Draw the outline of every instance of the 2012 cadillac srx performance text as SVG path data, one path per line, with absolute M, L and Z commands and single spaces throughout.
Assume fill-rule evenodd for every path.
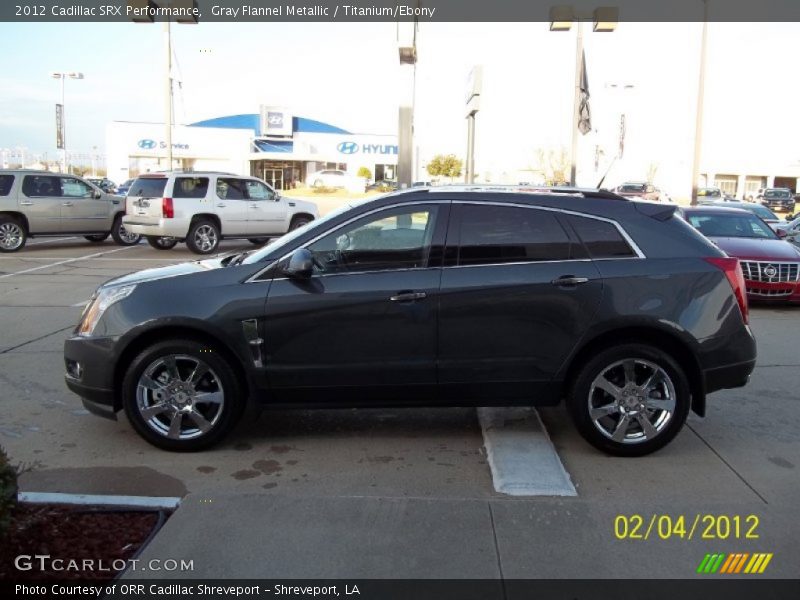
M 756 346 L 748 324 L 746 291 L 738 260 L 728 257 L 676 214 L 674 206 L 630 201 L 605 191 L 553 190 L 511 191 L 498 188 L 444 187 L 398 192 L 337 211 L 252 252 L 138 272 L 108 282 L 94 293 L 72 337 L 65 342 L 66 382 L 92 412 L 113 417 L 122 408 L 142 438 L 167 450 L 197 450 L 211 446 L 232 429 L 249 399 L 273 406 L 554 405 L 564 399 L 576 425 L 587 441 L 612 455 L 644 455 L 664 446 L 681 430 L 690 409 L 704 415 L 707 393 L 745 385 L 756 362 Z

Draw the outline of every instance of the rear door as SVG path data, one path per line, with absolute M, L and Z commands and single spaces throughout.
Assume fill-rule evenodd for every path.
M 61 218 L 62 202 L 60 177 L 52 175 L 24 175 L 22 187 L 22 193 L 19 197 L 19 207 L 28 220 L 31 234 L 61 232 Z
M 455 401 L 465 398 L 502 402 L 503 398 L 534 398 L 548 390 L 552 379 L 589 326 L 601 299 L 603 285 L 598 271 L 575 236 L 564 226 L 558 212 L 531 207 L 505 204 L 455 202 L 448 231 L 440 296 L 439 345 L 439 381 L 443 396 Z
M 85 181 L 72 177 L 61 177 L 62 201 L 61 217 L 62 221 L 61 230 L 65 232 L 108 232 L 111 228 L 111 206 L 110 201 L 106 195 L 101 193 L 99 199 L 95 198 L 96 190 Z
M 246 180 L 245 182 L 248 199 L 248 221 L 247 226 L 248 234 L 257 237 L 263 235 L 280 235 L 286 232 L 288 224 L 287 216 L 288 211 L 286 202 L 272 189 L 260 181 L 254 180 Z
M 234 177 L 218 177 L 216 181 L 216 191 L 214 201 L 214 212 L 219 216 L 221 224 L 221 231 L 223 236 L 243 236 L 248 234 L 248 220 L 249 204 L 245 180 Z M 178 182 L 181 178 L 177 178 L 176 183 L 177 190 Z

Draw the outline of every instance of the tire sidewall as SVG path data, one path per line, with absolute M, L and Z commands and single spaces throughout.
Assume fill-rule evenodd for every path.
M 138 244 L 141 240 L 142 235 L 136 235 L 136 240 L 131 242 L 125 240 L 121 237 L 119 229 L 123 226 L 122 219 L 122 215 L 118 215 L 115 219 L 112 226 L 111 235 L 115 243 L 122 246 L 133 246 Z
M 155 236 L 146 236 L 146 240 L 151 247 L 158 250 L 164 251 L 173 249 L 178 243 L 177 239 L 173 239 L 168 245 L 164 245 L 159 242 L 162 238 Z
M 687 419 L 691 404 L 691 394 L 688 380 L 681 366 L 667 353 L 653 346 L 637 343 L 629 343 L 609 348 L 598 353 L 586 362 L 576 377 L 567 398 L 567 406 L 574 423 L 581 434 L 590 444 L 605 452 L 616 456 L 631 457 L 642 456 L 656 451 L 668 444 L 679 432 Z M 612 440 L 603 435 L 595 426 L 589 414 L 588 403 L 589 391 L 596 376 L 614 363 L 626 359 L 642 359 L 656 364 L 665 370 L 672 381 L 676 395 L 675 411 L 665 429 L 652 440 L 635 444 L 623 444 Z
M 295 217 L 292 221 L 290 225 L 289 232 L 299 228 L 309 224 L 312 221 L 306 217 Z
M 186 241 L 188 248 L 194 253 L 202 255 L 208 255 L 214 253 L 218 248 L 221 240 L 221 236 L 219 228 L 214 222 L 206 219 L 202 219 L 194 222 L 190 228 Z M 214 228 L 216 235 L 216 244 L 209 250 L 205 251 L 201 249 L 196 245 L 194 240 L 197 229 L 205 225 L 210 226 Z
M 128 419 L 139 435 L 152 445 L 164 450 L 182 452 L 192 452 L 207 448 L 217 443 L 229 433 L 239 419 L 246 404 L 237 378 L 228 361 L 212 347 L 194 340 L 168 340 L 154 344 L 140 352 L 128 366 L 121 385 L 122 404 Z M 200 437 L 189 440 L 175 440 L 164 437 L 150 428 L 138 411 L 136 394 L 139 377 L 154 360 L 169 354 L 183 354 L 204 362 L 212 369 L 219 378 L 224 392 L 224 402 L 220 419 L 208 433 Z
M 5 253 L 11 253 L 16 252 L 24 248 L 27 242 L 28 234 L 25 226 L 16 219 L 12 217 L 0 217 L 0 225 L 7 223 L 11 223 L 16 225 L 19 227 L 21 234 L 21 241 L 18 247 L 12 249 L 8 249 L 0 246 L 0 252 Z

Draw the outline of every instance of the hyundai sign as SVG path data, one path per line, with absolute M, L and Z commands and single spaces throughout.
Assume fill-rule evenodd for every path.
M 293 119 L 291 112 L 283 108 L 266 106 L 262 105 L 260 115 L 260 134 L 263 136 L 291 136 L 293 133 L 292 123 Z
M 139 149 L 148 151 L 160 149 L 166 149 L 167 145 L 165 141 L 158 141 L 149 138 L 141 139 L 136 143 Z M 172 143 L 173 150 L 189 150 L 189 144 L 179 143 Z
M 366 143 L 360 144 L 353 141 L 345 141 L 337 144 L 337 149 L 340 154 L 351 155 L 360 153 L 374 155 L 398 155 L 398 146 L 393 144 L 382 144 Z

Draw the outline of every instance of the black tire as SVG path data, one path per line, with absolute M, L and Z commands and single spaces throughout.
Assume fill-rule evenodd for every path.
M 109 237 L 110 233 L 90 235 L 84 236 L 85 239 L 93 243 L 100 243 L 105 241 Z
M 166 237 L 150 236 L 146 236 L 146 240 L 151 247 L 158 250 L 170 250 L 174 248 L 178 242 L 177 238 Z
M 676 436 L 683 426 L 690 410 L 691 398 L 689 382 L 683 369 L 672 356 L 657 348 L 646 344 L 628 343 L 603 350 L 591 357 L 578 372 L 567 398 L 567 407 L 578 430 L 589 443 L 608 454 L 625 457 L 643 456 L 662 448 Z M 612 378 L 618 378 L 612 383 L 621 394 L 614 396 L 596 386 L 592 392 L 593 384 L 602 377 L 609 384 Z M 646 379 L 656 371 L 652 366 L 659 368 L 663 376 L 647 393 L 641 391 Z M 643 405 L 673 407 L 671 411 L 659 408 L 646 408 L 637 416 L 630 411 L 623 425 L 623 413 L 616 406 L 624 402 L 626 411 L 640 410 Z M 632 360 L 634 364 L 633 386 L 623 385 L 629 378 L 624 372 Z M 611 439 L 611 430 L 622 424 L 622 433 L 627 442 Z M 649 440 L 642 418 L 651 424 Z M 595 408 L 595 415 L 605 415 L 594 419 L 590 411 L 590 404 Z M 602 410 L 613 406 L 613 412 Z
M 139 435 L 152 445 L 168 451 L 191 452 L 206 449 L 216 444 L 231 431 L 242 415 L 246 402 L 237 378 L 227 359 L 212 347 L 191 339 L 172 339 L 156 343 L 140 352 L 129 365 L 122 382 L 121 393 L 124 410 L 129 420 Z M 223 398 L 221 403 L 178 399 L 178 395 L 186 390 L 175 386 L 186 386 L 193 373 L 193 363 L 205 365 L 208 370 L 199 378 L 196 387 L 207 397 Z M 156 389 L 140 387 L 141 379 L 146 372 L 155 377 L 160 370 L 161 376 L 170 370 L 159 362 L 172 356 L 179 375 L 169 383 L 169 391 L 159 376 L 155 381 Z M 148 419 L 141 411 L 162 403 L 171 405 L 167 410 L 153 412 Z M 191 413 L 199 413 L 209 427 L 204 433 Z M 171 426 L 177 418 L 177 437 L 169 437 Z M 175 405 L 183 406 L 184 413 L 178 418 Z M 157 400 L 155 393 L 162 394 Z
M 122 246 L 133 246 L 138 244 L 141 240 L 141 235 L 129 233 L 125 228 L 122 222 L 122 216 L 120 213 L 115 219 L 110 233 L 115 243 Z
M 193 252 L 197 254 L 205 255 L 213 253 L 218 247 L 220 240 L 220 234 L 219 227 L 212 221 L 208 219 L 198 219 L 191 224 L 186 240 L 187 247 Z
M 304 226 L 314 220 L 304 216 L 296 216 L 292 218 L 290 225 L 289 232 Z
M 0 215 L 0 252 L 9 253 L 21 250 L 26 245 L 28 234 L 26 228 L 19 220 L 9 215 Z
M 248 238 L 249 242 L 255 245 L 262 245 L 266 244 L 269 240 L 269 238 Z

